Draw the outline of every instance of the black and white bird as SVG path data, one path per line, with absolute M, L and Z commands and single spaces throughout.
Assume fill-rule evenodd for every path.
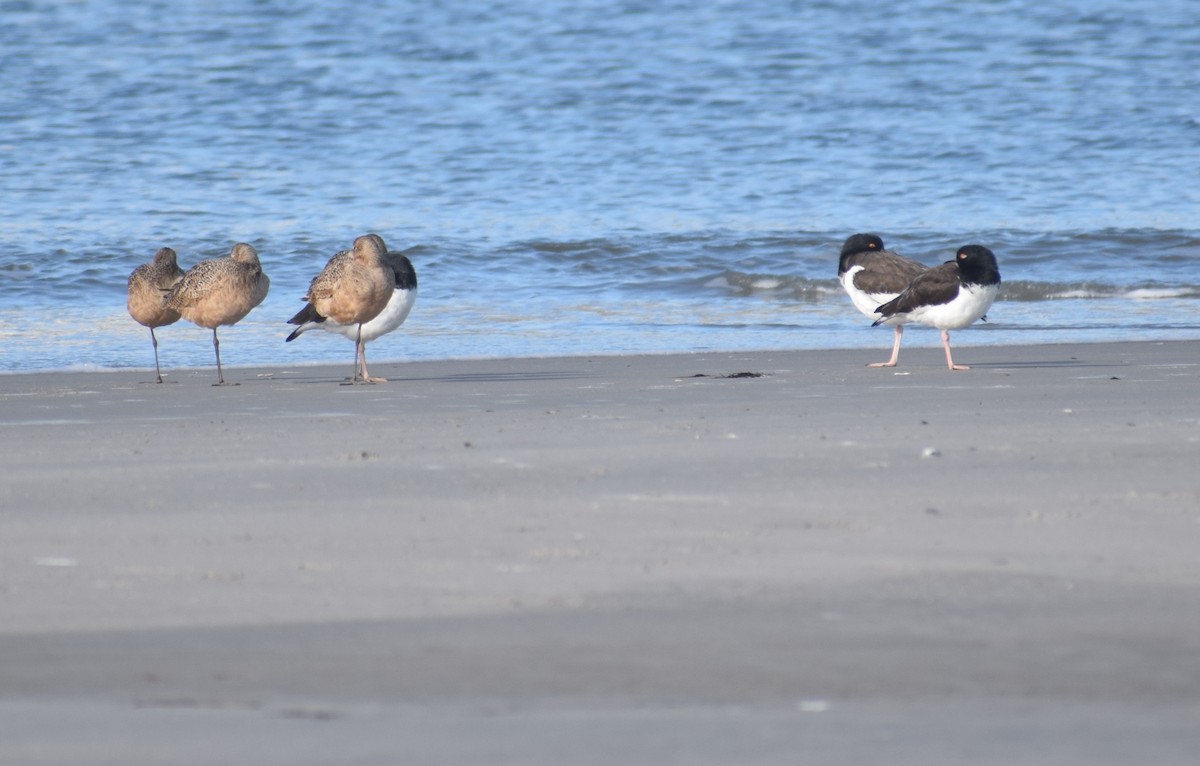
M 894 326 L 894 343 L 891 357 L 887 362 L 871 363 L 869 367 L 893 367 L 897 365 L 904 325 L 910 319 L 903 315 L 885 318 L 878 313 L 877 307 L 897 297 L 918 275 L 927 270 L 925 265 L 885 249 L 882 239 L 875 234 L 857 233 L 848 238 L 842 248 L 839 261 L 839 279 L 856 308 L 877 322 Z
M 965 245 L 957 251 L 955 259 L 922 272 L 895 298 L 877 307 L 876 311 L 882 316 L 873 325 L 878 325 L 899 317 L 940 329 L 948 367 L 952 370 L 969 370 L 969 366 L 955 364 L 951 355 L 949 331 L 964 328 L 984 317 L 997 296 L 1001 279 L 996 259 L 992 251 L 982 245 Z
M 411 261 L 404 255 L 386 250 L 386 246 L 378 235 L 366 235 L 376 240 L 379 248 L 385 253 L 384 257 L 394 278 L 394 288 L 385 306 L 375 317 L 361 324 L 342 324 L 332 317 L 323 316 L 311 302 L 287 322 L 299 326 L 284 340 L 290 342 L 309 330 L 318 328 L 341 335 L 352 340 L 361 340 L 361 355 L 356 355 L 356 361 L 361 363 L 361 378 L 367 382 L 386 382 L 385 378 L 371 378 L 368 373 L 365 355 L 365 344 L 393 331 L 405 322 L 417 299 L 417 276 Z

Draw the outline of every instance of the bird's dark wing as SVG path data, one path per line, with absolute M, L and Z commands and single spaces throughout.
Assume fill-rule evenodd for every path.
M 320 314 L 312 303 L 306 303 L 303 309 L 286 322 L 289 324 L 296 325 L 302 325 L 310 322 L 319 323 L 323 322 L 327 319 Z
M 857 289 L 868 294 L 893 294 L 901 292 L 919 275 L 927 270 L 923 264 L 903 257 L 891 251 L 862 253 L 860 258 L 850 260 L 850 266 L 862 265 L 863 269 L 854 275 L 853 282 Z
M 878 307 L 876 311 L 886 318 L 899 314 L 908 313 L 921 306 L 946 304 L 958 295 L 960 281 L 958 267 L 955 262 L 949 262 L 923 271 L 894 299 Z

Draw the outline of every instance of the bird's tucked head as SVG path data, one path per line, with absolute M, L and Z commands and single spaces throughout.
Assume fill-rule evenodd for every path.
M 999 284 L 1001 280 L 996 258 L 991 250 L 981 245 L 972 244 L 961 247 L 957 252 L 955 259 L 963 282 L 969 284 L 992 285 Z
M 863 252 L 879 252 L 884 250 L 884 245 L 882 240 L 878 235 L 866 233 L 859 233 L 853 235 L 846 240 L 842 248 L 839 259 L 839 275 L 843 274 L 850 268 L 853 257 Z
M 156 252 L 153 260 L 155 264 L 161 267 L 177 267 L 177 253 L 171 248 L 167 247 L 163 247 Z
M 357 259 L 364 262 L 380 262 L 387 255 L 387 247 L 383 239 L 378 234 L 370 233 L 356 238 L 354 242 L 352 252 Z
M 255 248 L 246 243 L 240 242 L 234 245 L 231 250 L 230 257 L 234 260 L 248 265 L 259 266 L 260 264 L 258 253 Z
M 884 250 L 884 244 L 882 240 L 878 235 L 867 233 L 858 233 L 849 237 L 845 242 L 841 251 L 841 256 L 844 256 L 856 253 L 870 251 L 880 251 Z

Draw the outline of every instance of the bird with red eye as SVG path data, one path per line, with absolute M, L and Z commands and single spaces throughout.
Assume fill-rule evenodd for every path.
M 877 307 L 881 318 L 872 324 L 876 326 L 898 317 L 939 329 L 948 367 L 951 371 L 970 370 L 969 366 L 955 364 L 951 354 L 949 331 L 965 328 L 984 317 L 997 296 L 1001 279 L 996 258 L 991 250 L 981 245 L 971 244 L 959 248 L 954 259 L 924 272 L 915 277 L 897 297 Z

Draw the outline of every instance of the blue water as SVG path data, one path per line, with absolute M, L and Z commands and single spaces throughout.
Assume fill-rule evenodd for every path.
M 360 2 L 339 7 L 291 2 L 0 1 L 0 371 L 145 367 L 153 364 L 147 333 L 124 313 L 125 278 L 161 246 L 175 247 L 185 268 L 245 240 L 257 248 L 273 285 L 267 300 L 238 326 L 221 331 L 223 359 L 230 365 L 346 362 L 353 352 L 344 338 L 316 333 L 285 345 L 286 320 L 326 258 L 369 230 L 410 255 L 421 278 L 421 296 L 406 326 L 372 346 L 372 361 L 463 357 L 828 347 L 888 349 L 891 335 L 854 311 L 835 281 L 838 248 L 849 233 L 873 230 L 903 254 L 936 264 L 970 241 L 989 245 L 999 257 L 1005 287 L 986 324 L 957 333 L 955 345 L 1200 338 L 1200 29 L 1194 0 L 981 0 L 977 2 L 658 2 L 642 1 Z M 167 368 L 213 364 L 209 332 L 183 322 L 158 332 Z M 905 346 L 936 345 L 936 332 L 913 328 Z

